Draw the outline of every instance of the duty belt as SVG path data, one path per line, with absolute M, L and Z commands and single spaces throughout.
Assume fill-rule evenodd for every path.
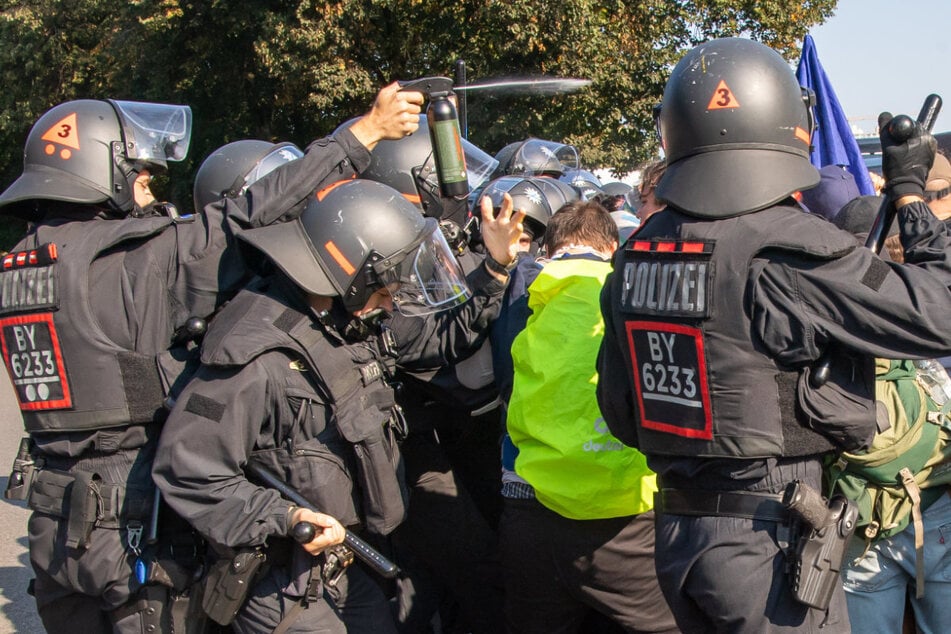
M 32 510 L 68 520 L 66 546 L 83 548 L 88 545 L 88 537 L 93 527 L 119 529 L 129 520 L 146 520 L 151 516 L 152 494 L 134 490 L 128 492 L 124 486 L 101 482 L 96 474 L 84 472 L 69 473 L 50 469 L 43 469 L 36 473 L 28 499 L 28 505 Z
M 655 494 L 654 501 L 655 511 L 659 513 L 692 516 L 722 516 L 779 522 L 786 522 L 789 518 L 789 511 L 782 502 L 782 495 L 750 492 L 723 492 L 696 490 L 662 489 Z

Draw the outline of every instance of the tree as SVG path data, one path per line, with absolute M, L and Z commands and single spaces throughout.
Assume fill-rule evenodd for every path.
M 173 188 L 158 192 L 181 204 L 190 204 L 190 176 L 208 153 L 227 141 L 250 137 L 306 143 L 365 110 L 380 86 L 393 80 L 451 74 L 455 60 L 465 59 L 470 80 L 507 76 L 545 75 L 590 78 L 593 85 L 579 94 L 529 97 L 473 90 L 468 98 L 470 140 L 493 154 L 507 142 L 533 136 L 576 144 L 586 167 L 627 171 L 657 153 L 650 108 L 659 101 L 668 72 L 686 49 L 710 37 L 745 35 L 764 42 L 794 61 L 805 32 L 831 15 L 837 0 L 549 1 L 536 0 L 428 2 L 417 0 L 274 0 L 240 3 L 217 0 L 132 0 L 126 4 L 100 0 L 0 0 L 0 149 L 0 187 L 6 187 L 21 173 L 23 144 L 30 126 L 48 107 L 72 98 L 113 98 L 185 103 L 194 109 L 194 131 L 188 161 L 171 169 Z

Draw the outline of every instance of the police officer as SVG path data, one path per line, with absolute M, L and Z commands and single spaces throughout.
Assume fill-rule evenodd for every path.
M 484 328 L 474 330 L 435 365 L 410 362 L 412 351 L 398 363 L 396 377 L 402 386 L 396 400 L 405 412 L 408 432 L 400 444 L 411 501 L 406 520 L 390 537 L 394 557 L 403 572 L 397 582 L 399 631 L 406 633 L 428 632 L 437 612 L 444 629 L 457 628 L 477 634 L 489 634 L 503 630 L 502 599 L 495 528 L 499 510 L 497 395 Z M 469 249 L 470 218 L 467 200 L 441 194 L 427 117 L 420 115 L 420 130 L 411 136 L 378 144 L 362 177 L 391 185 L 416 206 L 421 215 L 437 219 L 464 272 L 470 275 L 483 269 L 484 256 Z M 469 189 L 478 190 L 497 165 L 497 161 L 467 140 L 462 139 Z M 390 323 L 399 341 L 414 341 L 420 318 L 397 315 Z M 532 222 L 526 214 L 522 228 Z
M 165 425 L 154 467 L 155 480 L 171 506 L 191 522 L 225 557 L 239 557 L 242 550 L 263 548 L 270 568 L 252 585 L 232 625 L 237 632 L 285 631 L 290 632 L 332 631 L 393 632 L 396 628 L 381 589 L 357 566 L 349 566 L 339 579 L 327 572 L 332 560 L 313 557 L 343 537 L 296 546 L 287 537 L 296 522 L 309 521 L 336 535 L 340 524 L 378 536 L 388 535 L 405 517 L 405 505 L 396 440 L 404 425 L 390 384 L 397 355 L 405 354 L 405 360 L 436 363 L 455 335 L 456 323 L 464 330 L 500 300 L 505 278 L 483 266 L 472 294 L 435 220 L 425 218 L 391 187 L 359 178 L 336 184 L 317 194 L 297 221 L 244 232 L 241 236 L 278 267 L 274 275 L 258 280 L 224 307 L 212 323 L 202 345 L 202 367 L 182 395 Z M 250 461 L 262 463 L 300 489 L 325 515 L 298 508 L 246 476 L 242 468 Z M 508 259 L 520 228 L 520 217 L 508 214 L 489 220 L 489 248 L 502 263 Z M 415 335 L 425 345 L 401 344 L 386 325 L 394 303 L 402 314 L 428 315 Z
M 363 167 L 377 141 L 413 132 L 422 94 L 400 92 L 396 83 L 382 90 L 364 123 L 312 144 L 296 170 L 280 170 L 252 186 L 247 195 L 207 207 L 201 215 L 180 216 L 145 195 L 151 173 L 187 155 L 192 113 L 185 106 L 115 101 L 82 100 L 59 104 L 40 117 L 26 139 L 23 175 L 0 195 L 0 213 L 19 215 L 32 221 L 28 235 L 16 246 L 0 272 L 0 321 L 5 363 L 16 390 L 37 468 L 31 487 L 20 489 L 34 511 L 28 527 L 38 610 L 48 632 L 168 631 L 174 615 L 177 631 L 185 631 L 186 617 L 177 600 L 171 616 L 164 608 L 167 594 L 182 595 L 195 562 L 193 541 L 174 549 L 179 557 L 169 557 L 172 544 L 145 547 L 164 531 L 149 528 L 155 517 L 150 465 L 165 412 L 164 403 L 183 373 L 180 335 L 191 318 L 206 318 L 245 281 L 244 270 L 232 244 L 234 233 L 244 226 L 266 224 L 299 206 L 317 186 Z M 173 522 L 174 514 L 160 512 L 157 519 Z
M 601 297 L 606 330 L 599 357 L 598 403 L 613 434 L 642 451 L 660 478 L 655 562 L 662 589 L 681 630 L 692 632 L 847 632 L 849 624 L 835 562 L 822 564 L 829 576 L 817 580 L 806 577 L 811 560 L 796 568 L 799 547 L 810 552 L 819 534 L 790 528 L 806 525 L 782 504 L 782 494 L 794 480 L 820 491 L 822 457 L 835 450 L 865 447 L 874 431 L 872 356 L 895 358 L 936 356 L 951 348 L 947 317 L 951 304 L 951 239 L 921 198 L 936 143 L 919 125 L 902 144 L 883 126 L 883 161 L 905 248 L 906 266 L 885 262 L 822 219 L 800 212 L 790 194 L 818 183 L 819 175 L 809 162 L 811 122 L 808 92 L 801 90 L 785 60 L 769 48 L 746 39 L 720 39 L 697 46 L 676 65 L 666 86 L 658 122 L 669 165 L 656 191 L 669 208 L 651 217 L 618 253 Z M 826 352 L 832 362 L 828 380 L 809 380 L 816 361 Z M 825 584 L 832 596 L 806 597 L 806 582 Z M 840 512 L 825 537 L 849 532 Z M 835 515 L 823 502 L 823 518 Z

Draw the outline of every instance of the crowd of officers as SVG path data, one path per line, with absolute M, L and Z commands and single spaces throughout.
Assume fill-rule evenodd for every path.
M 78 100 L 54 106 L 35 123 L 26 141 L 23 175 L 0 195 L 0 213 L 28 220 L 28 232 L 0 268 L 0 339 L 27 432 L 5 495 L 28 502 L 32 595 L 48 632 L 446 632 L 849 632 L 849 619 L 838 570 L 847 514 L 834 515 L 820 495 L 824 456 L 866 448 L 875 432 L 873 358 L 933 358 L 951 354 L 951 238 L 923 201 L 924 184 L 936 146 L 921 125 L 900 136 L 882 119 L 883 167 L 904 250 L 904 264 L 886 262 L 817 215 L 805 213 L 792 197 L 820 180 L 810 161 L 811 101 L 779 54 L 751 40 L 730 38 L 696 46 L 674 67 L 656 116 L 666 161 L 650 166 L 642 189 L 605 185 L 580 168 L 575 147 L 537 139 L 515 142 L 491 156 L 462 138 L 470 196 L 451 196 L 441 189 L 421 93 L 386 86 L 366 113 L 306 147 L 247 139 L 226 144 L 207 157 L 195 177 L 195 211 L 186 214 L 150 194 L 150 178 L 187 154 L 192 115 L 186 106 L 111 100 Z M 804 530 L 792 510 L 802 495 L 832 517 L 835 531 Z

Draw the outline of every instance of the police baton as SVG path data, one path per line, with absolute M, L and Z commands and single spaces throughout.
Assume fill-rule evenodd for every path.
M 876 254 L 880 253 L 897 212 L 893 198 L 885 192 L 879 209 L 868 235 L 865 246 Z M 917 123 L 930 133 L 942 106 L 942 98 L 936 94 L 930 94 L 925 100 L 917 118 Z M 900 115 L 893 118 L 888 125 L 889 134 L 899 143 L 903 143 L 909 139 L 915 130 L 915 123 L 906 115 Z M 831 373 L 831 355 L 827 350 L 813 368 L 810 378 L 810 382 L 814 388 L 818 388 L 825 384 Z
M 345 530 L 344 544 L 353 551 L 354 555 L 370 567 L 373 571 L 387 579 L 391 579 L 397 576 L 399 569 L 394 563 L 390 561 L 351 531 Z M 248 462 L 245 468 L 248 472 L 267 486 L 277 491 L 284 497 L 298 506 L 316 512 L 321 512 L 298 491 L 280 479 L 269 469 L 257 463 Z

